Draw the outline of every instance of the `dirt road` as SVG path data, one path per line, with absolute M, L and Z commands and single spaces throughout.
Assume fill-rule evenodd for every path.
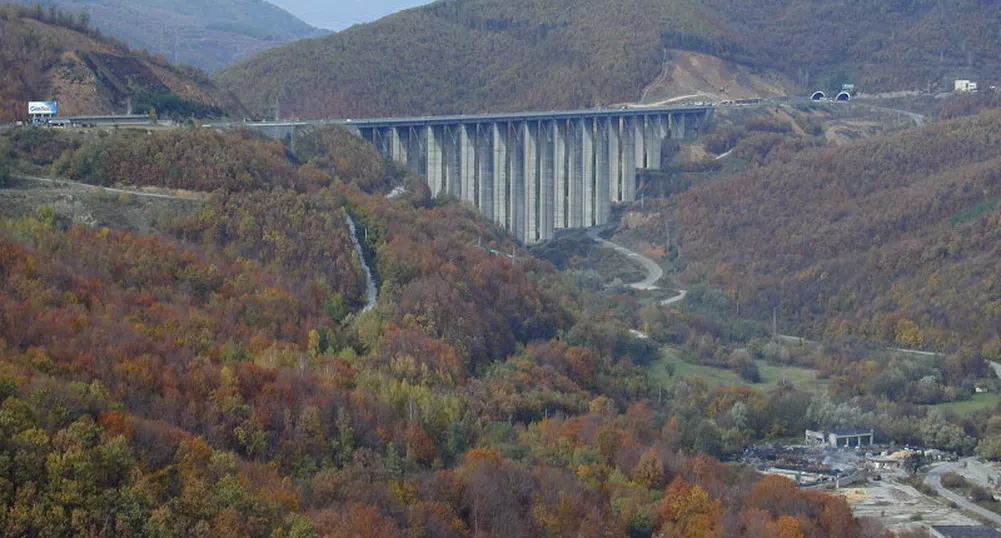
M 663 271 L 661 267 L 652 260 L 621 245 L 611 241 L 602 238 L 598 235 L 603 231 L 609 228 L 608 226 L 590 228 L 586 234 L 595 241 L 607 247 L 611 248 L 642 267 L 647 273 L 646 277 L 640 281 L 629 284 L 630 287 L 640 290 L 649 290 L 660 289 L 655 285 L 663 276 Z
M 655 284 L 664 276 L 663 270 L 656 262 L 620 244 L 602 238 L 598 235 L 609 226 L 590 228 L 586 234 L 595 241 L 612 249 L 641 266 L 648 273 L 643 280 L 630 284 L 632 288 L 640 290 L 655 290 L 660 288 Z M 679 289 L 677 295 L 661 301 L 661 305 L 669 305 L 679 303 L 686 298 L 688 291 Z
M 135 196 L 176 200 L 199 201 L 203 200 L 197 196 L 192 195 L 186 196 L 181 196 L 146 192 L 142 191 L 121 189 L 93 185 L 64 179 L 54 178 L 49 178 L 18 174 L 11 174 L 10 177 L 17 180 L 47 183 L 60 186 L 90 189 L 101 189 L 106 192 L 120 194 L 127 194 Z

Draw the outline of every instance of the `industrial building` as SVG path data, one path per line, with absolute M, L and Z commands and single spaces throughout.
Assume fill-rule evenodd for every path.
M 805 430 L 805 440 L 807 444 L 826 444 L 836 448 L 870 446 L 874 444 L 874 431 L 871 429 L 837 429 L 829 431 L 825 431 Z

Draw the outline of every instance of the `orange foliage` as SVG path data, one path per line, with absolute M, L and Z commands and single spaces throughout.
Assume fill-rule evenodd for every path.
M 797 519 L 790 516 L 782 516 L 774 522 L 768 524 L 768 529 L 769 535 L 775 538 L 804 538 L 804 534 Z
M 131 439 L 134 433 L 135 428 L 130 424 L 126 415 L 118 411 L 109 411 L 99 413 L 98 420 L 98 424 L 106 431 L 109 436 L 116 436 L 120 435 L 125 437 Z
M 716 527 L 724 511 L 721 501 L 713 501 L 705 490 L 697 485 L 690 485 L 678 476 L 665 490 L 664 497 L 658 505 L 658 522 L 661 532 L 669 536 L 676 536 L 680 538 L 714 538 L 716 531 Z
M 437 450 L 434 442 L 422 428 L 414 424 L 408 424 L 406 431 L 406 437 L 408 446 L 412 451 L 417 462 L 423 465 L 430 465 L 437 456 Z
M 353 503 L 341 510 L 327 510 L 320 512 L 313 517 L 315 527 L 319 535 L 330 538 L 390 538 L 402 535 L 394 522 L 389 518 L 381 514 L 376 506 Z

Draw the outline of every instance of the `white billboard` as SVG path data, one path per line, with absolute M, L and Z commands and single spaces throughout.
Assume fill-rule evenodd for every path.
M 28 113 L 34 115 L 58 115 L 58 103 L 54 101 L 42 102 L 38 101 L 28 103 Z

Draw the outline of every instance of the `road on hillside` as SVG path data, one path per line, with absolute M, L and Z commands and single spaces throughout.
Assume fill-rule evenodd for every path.
M 901 353 L 930 357 L 944 356 L 944 353 L 919 350 L 915 349 L 899 348 L 886 347 L 884 349 Z M 800 336 L 777 334 L 778 339 L 793 343 L 804 344 L 820 344 L 821 342 L 815 340 L 811 340 Z M 998 373 L 998 377 L 1001 378 L 1001 364 L 995 363 L 998 367 L 994 370 Z
M 91 189 L 101 189 L 107 193 L 127 194 L 141 197 L 145 197 L 176 200 L 195 201 L 203 201 L 196 196 L 180 196 L 145 192 L 141 191 L 120 189 L 88 184 L 64 179 L 42 177 L 18 174 L 10 174 L 10 177 L 18 180 L 40 182 L 52 184 L 58 186 L 64 186 Z
M 965 459 L 957 462 L 949 462 L 936 465 L 930 469 L 924 480 L 925 483 L 930 486 L 942 497 L 954 503 L 962 509 L 975 513 L 989 520 L 995 524 L 1001 524 L 1001 515 L 986 509 L 970 501 L 962 495 L 953 492 L 943 487 L 941 483 L 941 475 L 951 472 L 955 472 L 963 466 Z
M 867 102 L 852 101 L 853 104 L 864 106 L 871 109 L 886 112 L 902 115 L 907 117 L 914 122 L 916 127 L 922 127 L 925 123 L 925 116 L 921 114 L 900 109 L 891 108 L 868 104 Z
M 656 284 L 664 275 L 663 270 L 658 264 L 649 258 L 615 242 L 601 238 L 599 234 L 611 227 L 607 225 L 599 227 L 590 228 L 586 233 L 590 238 L 602 245 L 613 249 L 620 254 L 641 266 L 647 273 L 646 277 L 640 281 L 629 284 L 632 288 L 640 290 L 654 290 L 659 288 Z M 678 294 L 661 302 L 662 306 L 678 303 L 684 300 L 688 294 L 687 290 L 678 290 Z
M 685 299 L 688 293 L 688 290 L 679 289 L 677 295 L 662 301 L 661 302 L 662 305 L 669 305 L 681 302 Z
M 628 285 L 634 289 L 643 290 L 653 290 L 659 288 L 655 285 L 663 276 L 663 271 L 661 267 L 652 260 L 621 245 L 611 241 L 604 239 L 598 235 L 611 227 L 608 226 L 588 228 L 587 234 L 590 238 L 599 243 L 616 251 L 620 254 L 640 265 L 647 273 L 646 277 L 640 281 Z

